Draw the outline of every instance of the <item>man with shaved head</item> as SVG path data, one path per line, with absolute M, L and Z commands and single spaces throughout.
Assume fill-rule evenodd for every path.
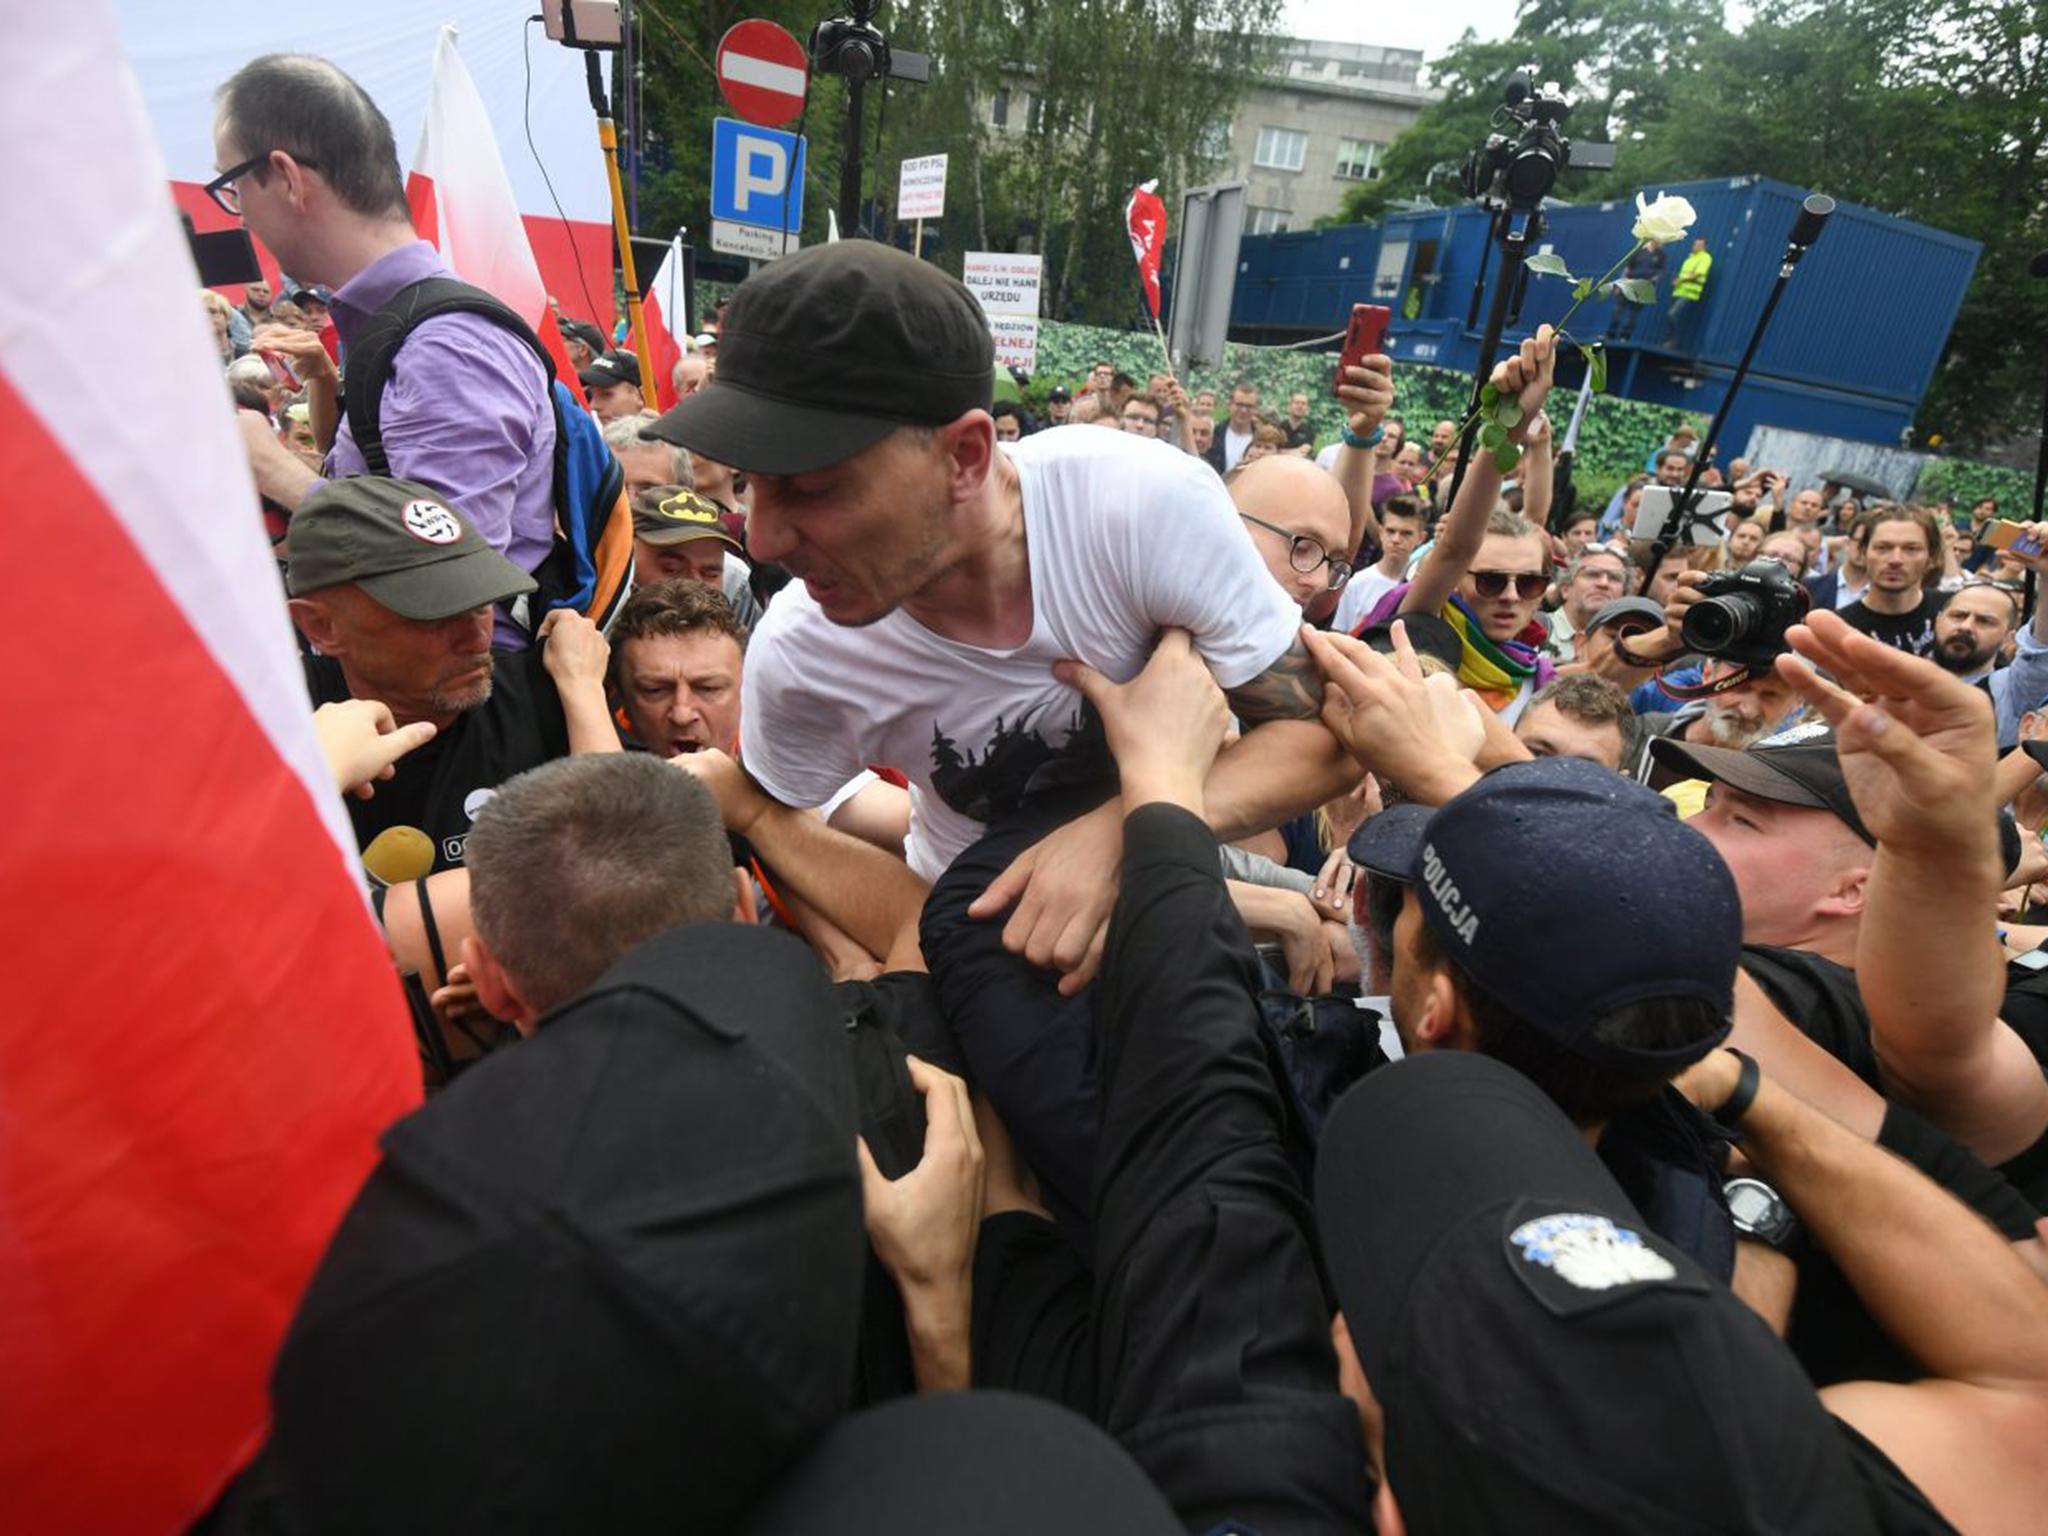
M 1337 595 L 1351 575 L 1348 545 L 1352 517 L 1344 491 L 1334 476 L 1311 461 L 1290 455 L 1275 455 L 1259 459 L 1232 474 L 1228 488 L 1231 500 L 1274 580 L 1303 611 L 1317 618 L 1335 608 Z

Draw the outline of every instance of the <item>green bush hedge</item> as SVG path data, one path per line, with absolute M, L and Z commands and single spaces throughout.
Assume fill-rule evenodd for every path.
M 1706 416 L 1607 394 L 1594 399 L 1581 430 L 1575 467 L 1582 500 L 1606 500 L 1681 423 L 1705 431 Z M 1329 392 L 1338 354 L 1232 344 L 1219 368 L 1194 371 L 1182 381 L 1191 393 L 1210 387 L 1222 398 L 1240 377 L 1259 388 L 1265 408 L 1281 415 L 1291 392 L 1306 392 L 1320 446 L 1334 438 L 1343 426 L 1343 414 Z M 1036 372 L 1025 399 L 1040 411 L 1053 384 L 1079 385 L 1097 360 L 1107 360 L 1142 382 L 1165 366 L 1156 335 L 1051 321 L 1040 321 Z M 1915 491 L 1919 500 L 1947 499 L 1961 507 L 1987 496 L 1998 498 L 2002 515 L 2030 515 L 2032 478 L 2022 470 L 1945 457 L 1928 461 Z M 1471 384 L 1466 375 L 1428 365 L 1403 363 L 1396 368 L 1396 412 L 1416 437 L 1439 419 L 1461 419 Z M 708 315 L 731 286 L 706 281 L 696 285 L 701 314 Z M 1555 426 L 1561 432 L 1569 415 L 1569 401 L 1560 401 Z

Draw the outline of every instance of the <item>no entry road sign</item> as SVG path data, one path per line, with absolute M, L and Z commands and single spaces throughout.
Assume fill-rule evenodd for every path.
M 773 22 L 756 19 L 739 22 L 726 31 L 718 46 L 715 68 L 723 95 L 741 119 L 760 126 L 779 127 L 796 118 L 802 110 L 808 80 L 808 64 L 804 48 L 790 32 Z

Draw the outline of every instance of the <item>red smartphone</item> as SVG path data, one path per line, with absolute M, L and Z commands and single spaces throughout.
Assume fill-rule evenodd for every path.
M 1360 303 L 1353 306 L 1345 340 L 1332 389 L 1345 383 L 1347 369 L 1361 365 L 1365 358 L 1380 352 L 1383 336 L 1393 316 L 1390 307 Z
M 274 351 L 264 350 L 259 354 L 267 364 L 274 379 L 280 384 L 291 390 L 297 390 L 301 383 L 288 361 L 283 355 Z

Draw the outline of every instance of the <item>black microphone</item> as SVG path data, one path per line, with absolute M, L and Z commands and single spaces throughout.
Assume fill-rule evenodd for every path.
M 1789 237 L 1788 245 L 1804 249 L 1814 244 L 1836 206 L 1835 200 L 1823 194 L 1812 194 L 1804 199 L 1800 215 Z
M 2029 265 L 2029 275 L 2035 279 L 2048 278 L 2048 249 L 2035 254 Z

